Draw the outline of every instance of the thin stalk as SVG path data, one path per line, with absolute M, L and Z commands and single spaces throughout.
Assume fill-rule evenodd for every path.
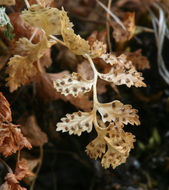
M 94 118 L 94 125 L 95 129 L 98 133 L 99 134 L 101 128 L 100 127 L 97 121 L 97 111 L 99 103 L 97 96 L 97 87 L 96 87 L 99 74 L 99 72 L 97 71 L 92 59 L 88 54 L 85 54 L 85 56 L 88 60 L 91 66 L 94 73 L 93 86 L 93 103 L 94 101 L 93 106 L 93 110 L 92 110 Z
M 24 0 L 25 3 L 28 9 L 30 6 L 30 5 L 28 1 L 29 0 Z
M 9 173 L 13 173 L 13 172 L 9 165 L 1 158 L 0 157 L 0 162 L 5 166 L 6 166 L 7 169 Z
M 36 0 L 36 3 L 41 5 L 41 2 L 38 0 Z
M 94 79 L 93 86 L 93 96 L 94 108 L 92 109 L 96 109 L 95 108 L 98 103 L 97 95 L 97 91 L 96 84 L 97 86 L 98 73 L 96 69 L 92 59 L 91 58 L 88 54 L 84 55 L 86 56 L 93 70 L 94 74 L 94 78 L 93 81 Z
M 112 16 L 115 21 L 126 31 L 126 28 L 121 20 L 111 11 L 101 2 L 98 0 L 96 0 L 99 5 L 109 14 L 111 15 L 109 16 Z
M 107 36 L 108 48 L 111 53 L 112 51 L 111 47 L 110 34 L 110 15 L 107 11 L 107 19 L 106 26 L 107 32 Z M 108 0 L 108 7 L 107 7 L 110 12 L 112 0 Z
M 141 26 L 136 26 L 136 32 L 135 33 L 137 34 L 141 32 L 145 32 L 154 33 L 154 30 L 153 29 Z
M 64 46 L 66 46 L 65 43 L 54 36 L 53 35 L 49 35 L 49 37 L 56 41 Z
M 30 190 L 33 190 L 34 188 L 37 177 L 42 165 L 43 157 L 43 146 L 40 146 L 40 156 L 39 161 L 40 159 L 38 167 L 36 171 L 34 179 L 31 185 Z
M 20 160 L 20 148 L 18 151 L 17 158 L 17 162 L 21 161 Z

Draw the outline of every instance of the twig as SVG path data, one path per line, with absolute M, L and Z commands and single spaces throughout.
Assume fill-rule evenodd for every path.
M 106 26 L 107 32 L 107 36 L 108 48 L 111 53 L 112 51 L 110 37 L 110 15 L 107 11 L 107 19 Z M 112 9 L 111 8 L 111 6 L 112 0 L 108 0 L 108 10 Z
M 109 14 L 111 15 L 109 16 L 112 16 L 115 21 L 126 31 L 126 28 L 120 19 L 111 11 L 102 3 L 98 0 L 96 0 L 99 5 Z
M 20 150 L 19 148 L 17 155 L 17 162 L 20 161 Z
M 41 2 L 38 0 L 36 0 L 36 3 L 41 5 Z
M 25 3 L 28 9 L 30 6 L 30 5 L 28 1 L 29 0 L 24 0 Z
M 56 41 L 64 46 L 65 46 L 65 43 L 54 36 L 53 35 L 49 35 L 49 37 Z
M 154 33 L 154 30 L 153 29 L 141 26 L 136 26 L 136 32 L 137 34 L 137 30 L 145 32 Z
M 9 165 L 1 158 L 0 157 L 0 162 L 5 166 L 6 166 L 7 169 L 9 173 L 13 173 L 13 172 Z
M 40 155 L 38 168 L 37 168 L 34 179 L 31 185 L 30 190 L 33 190 L 34 188 L 37 177 L 42 165 L 43 159 L 43 146 L 40 146 Z

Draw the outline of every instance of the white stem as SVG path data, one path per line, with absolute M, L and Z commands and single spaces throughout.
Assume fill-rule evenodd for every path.
M 98 73 L 96 69 L 92 59 L 91 58 L 88 54 L 85 54 L 85 55 L 87 58 L 93 70 L 94 74 L 93 90 L 93 96 L 94 108 L 92 109 L 96 109 L 95 108 L 98 103 L 97 95 L 97 91 L 96 84 L 97 86 Z
M 38 28 L 35 28 L 35 29 L 29 40 L 31 42 L 35 36 L 38 30 Z
M 24 0 L 27 7 L 28 9 L 30 6 L 30 5 L 28 1 L 29 0 Z
M 56 41 L 64 46 L 66 46 L 64 42 L 60 40 L 56 37 L 52 35 L 49 35 L 49 37 Z
M 38 0 L 36 0 L 36 3 L 41 5 L 41 2 Z

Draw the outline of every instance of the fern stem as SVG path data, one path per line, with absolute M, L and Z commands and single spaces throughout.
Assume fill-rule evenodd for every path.
M 30 5 L 28 1 L 29 0 L 24 0 L 25 3 L 28 9 L 30 6 Z
M 36 180 L 42 165 L 43 159 L 43 145 L 41 145 L 40 148 L 40 155 L 38 168 L 37 168 L 34 179 L 31 185 L 30 190 L 33 190 L 35 185 Z
M 52 35 L 49 35 L 49 37 L 56 41 L 64 46 L 66 46 L 64 42 L 60 40 L 56 37 Z
M 31 42 L 35 36 L 38 30 L 38 28 L 34 28 L 36 29 L 34 30 L 32 35 L 31 36 L 29 40 Z
M 36 3 L 41 5 L 41 2 L 38 0 L 36 0 Z
M 91 58 L 88 54 L 85 54 L 85 55 L 87 58 L 93 70 L 94 74 L 94 78 L 93 81 L 94 79 L 93 84 L 93 96 L 94 108 L 92 109 L 96 109 L 95 108 L 98 103 L 97 93 L 97 89 L 96 84 L 97 86 L 98 73 L 96 69 L 92 59 Z

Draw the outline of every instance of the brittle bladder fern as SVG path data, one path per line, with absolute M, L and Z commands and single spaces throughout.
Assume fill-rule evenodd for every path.
M 74 34 L 73 25 L 70 21 L 64 9 L 60 10 L 55 8 L 46 7 L 40 3 L 29 6 L 27 10 L 23 11 L 21 16 L 27 23 L 36 28 L 40 28 L 43 32 L 43 36 L 39 44 L 33 45 L 31 41 L 26 39 L 21 39 L 18 41 L 18 45 L 26 54 L 25 56 L 15 55 L 10 61 L 7 70 L 8 75 L 7 84 L 12 92 L 26 83 L 27 79 L 36 74 L 31 67 L 34 67 L 34 62 L 38 61 L 44 53 L 44 50 L 56 43 L 60 43 L 68 48 L 74 53 L 82 56 L 89 62 L 94 74 L 94 78 L 91 80 L 87 80 L 77 73 L 72 73 L 72 75 L 66 75 L 64 78 L 53 81 L 53 85 L 57 92 L 66 95 L 64 96 L 70 95 L 77 97 L 79 93 L 85 93 L 93 90 L 93 109 L 89 112 L 83 112 L 81 111 L 65 115 L 57 125 L 57 131 L 67 132 L 71 135 L 72 134 L 80 136 L 84 131 L 91 132 L 93 127 L 94 127 L 97 133 L 97 137 L 86 146 L 86 153 L 92 158 L 97 159 L 98 157 L 102 158 L 101 162 L 103 167 L 107 168 L 111 166 L 114 168 L 125 162 L 136 138 L 132 134 L 123 130 L 124 125 L 130 124 L 133 125 L 139 125 L 140 123 L 137 113 L 137 109 L 133 109 L 131 105 L 125 105 L 117 100 L 107 103 L 102 103 L 98 101 L 97 94 L 97 82 L 99 78 L 108 82 L 113 83 L 116 85 L 121 85 L 125 84 L 129 87 L 133 86 L 140 87 L 146 86 L 141 75 L 141 73 L 137 72 L 131 61 L 128 61 L 125 55 L 121 55 L 118 57 L 112 54 L 106 53 L 106 45 L 99 41 L 95 41 L 91 46 L 88 42 L 80 37 L 81 36 Z M 109 72 L 105 74 L 98 71 L 95 66 L 94 58 L 100 58 L 105 62 L 105 66 L 109 65 L 111 68 Z M 61 35 L 63 40 L 62 41 L 53 35 Z M 101 118 L 97 118 L 97 111 L 101 116 Z M 20 73 L 24 73 L 24 79 Z M 102 120 L 102 125 L 99 124 L 101 119 Z M 107 127 L 106 123 L 109 123 Z M 30 68 L 29 71 L 28 64 Z

